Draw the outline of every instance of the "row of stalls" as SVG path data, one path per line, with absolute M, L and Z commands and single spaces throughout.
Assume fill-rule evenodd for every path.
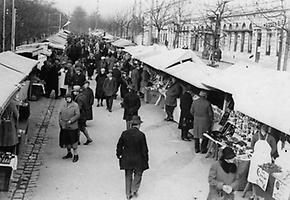
M 250 163 L 254 163 L 253 158 L 253 152 L 250 146 L 252 135 L 259 131 L 261 123 L 268 125 L 276 140 L 283 139 L 278 142 L 278 152 L 279 156 L 274 163 L 259 163 L 256 172 L 249 175 L 257 190 L 257 194 L 267 199 L 287 200 L 290 199 L 290 159 L 290 124 L 288 118 L 290 111 L 290 93 L 286 91 L 290 84 L 290 74 L 286 72 L 268 70 L 260 66 L 249 63 L 238 63 L 225 69 L 212 68 L 208 66 L 191 50 L 179 49 L 168 50 L 166 47 L 157 45 L 147 46 L 119 45 L 117 41 L 111 43 L 117 47 L 128 53 L 134 58 L 140 61 L 151 69 L 156 74 L 153 86 L 151 88 L 152 92 L 158 92 L 160 97 L 165 95 L 166 77 L 174 76 L 182 83 L 189 84 L 200 90 L 207 90 L 209 94 L 208 99 L 212 102 L 215 115 L 215 134 L 209 133 L 203 134 L 220 147 L 229 146 L 236 150 L 237 156 L 238 170 L 241 176 L 240 186 L 240 190 L 244 190 L 244 195 L 249 185 L 247 180 Z M 227 107 L 230 103 L 234 103 L 234 109 L 230 111 Z M 179 112 L 177 107 L 174 119 L 179 119 Z
M 66 39 L 69 33 L 65 31 L 60 31 L 60 32 L 52 36 L 41 42 L 37 43 L 18 46 L 15 52 L 8 51 L 0 53 L 0 72 L 1 82 L 0 89 L 1 93 L 0 98 L 0 165 L 0 191 L 8 191 L 10 180 L 13 170 L 17 169 L 18 156 L 21 156 L 25 150 L 29 127 L 30 105 L 30 100 L 38 100 L 44 89 L 43 83 L 39 82 L 34 76 L 36 71 L 40 70 L 47 57 L 51 56 L 53 51 L 64 51 L 66 44 Z M 40 90 L 37 97 L 32 94 L 36 87 Z

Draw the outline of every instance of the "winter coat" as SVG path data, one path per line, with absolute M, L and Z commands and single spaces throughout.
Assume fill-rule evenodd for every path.
M 144 170 L 149 169 L 149 165 L 148 162 L 149 158 L 148 153 L 148 149 L 145 134 L 138 129 L 134 127 L 123 132 L 117 144 L 116 154 L 119 159 L 119 163 L 120 167 L 121 170 L 125 169 L 126 170 Z
M 132 69 L 131 76 L 133 89 L 136 91 L 139 91 L 139 86 L 141 79 L 141 77 L 138 69 L 136 67 L 133 71 Z
M 193 100 L 192 95 L 187 91 L 181 96 L 180 101 L 180 108 L 181 112 L 180 117 L 179 124 L 178 128 L 181 129 L 192 129 L 193 127 L 193 116 L 190 112 L 191 107 Z
M 131 80 L 132 79 L 128 78 L 122 77 L 124 78 L 121 78 L 120 88 L 121 98 L 124 98 L 129 91 L 128 89 L 128 85 L 131 84 Z
M 138 111 L 141 106 L 140 98 L 139 97 L 136 93 L 135 91 L 131 91 L 125 95 L 123 102 L 124 112 L 123 119 L 127 121 L 131 120 L 133 116 L 134 115 L 138 115 Z
M 66 73 L 65 77 L 64 84 L 68 86 L 73 86 L 74 82 L 73 79 L 75 75 L 75 71 L 74 68 L 71 67 L 71 69 L 70 67 Z
M 182 91 L 182 89 L 180 85 L 176 82 L 175 83 L 168 88 L 167 88 L 165 101 L 165 105 L 172 106 L 177 106 L 177 99 Z
M 150 80 L 150 75 L 148 71 L 147 70 L 143 70 L 141 76 L 141 84 L 140 84 L 142 89 L 142 87 L 147 87 Z
M 78 120 L 80 116 L 80 112 L 79 107 L 77 103 L 73 101 L 74 102 L 68 103 L 70 104 L 65 103 L 62 107 L 59 114 L 59 124 L 62 129 L 74 130 L 78 129 Z M 71 121 L 71 123 L 69 124 L 66 122 Z
M 222 190 L 223 184 L 232 186 L 233 190 L 233 191 L 237 189 L 239 184 L 238 178 L 238 174 L 236 173 L 226 173 L 221 166 L 220 161 L 218 161 L 213 164 L 212 165 L 210 169 L 208 178 L 209 186 L 209 193 L 207 199 L 208 200 L 220 200 L 222 195 L 224 200 L 233 200 L 234 198 L 234 194 L 233 192 L 229 194 L 226 193 Z
M 93 112 L 92 107 L 94 103 L 94 96 L 93 91 L 92 89 L 88 87 L 89 88 L 85 88 L 83 91 L 83 94 L 86 98 L 87 109 L 86 112 L 87 116 L 86 119 L 88 120 L 92 120 L 93 118 Z
M 108 75 L 104 74 L 99 73 L 96 77 L 95 79 L 96 81 L 96 85 L 95 98 L 100 99 L 105 97 L 104 94 L 103 86 L 104 82 L 107 77 L 107 76 Z
M 120 85 L 121 79 L 121 72 L 118 68 L 114 68 L 112 71 L 112 76 L 116 79 L 118 87 Z
M 103 88 L 105 96 L 114 96 L 112 95 L 116 94 L 117 90 L 117 83 L 115 78 L 113 76 L 111 80 L 108 78 L 105 79 L 103 86 Z
M 204 98 L 205 97 L 201 97 L 194 101 L 193 102 L 191 108 L 191 114 L 193 115 L 194 119 L 194 131 L 193 131 L 195 139 L 196 138 L 202 138 L 204 133 L 208 131 L 210 131 L 213 119 L 213 112 L 212 107 L 209 101 Z
M 73 83 L 73 85 L 78 85 L 82 87 L 84 84 L 86 80 L 86 78 L 85 74 L 81 73 L 79 74 L 74 74 L 72 79 Z
M 80 113 L 79 121 L 83 122 L 87 120 L 87 114 L 88 106 L 87 102 L 86 97 L 83 93 L 79 93 L 75 98 L 75 102 L 77 103 L 79 107 Z

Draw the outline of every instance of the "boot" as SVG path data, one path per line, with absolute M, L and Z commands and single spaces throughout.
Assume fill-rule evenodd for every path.
M 74 155 L 73 157 L 73 161 L 71 162 L 77 162 L 79 160 L 79 156 L 78 155 Z
M 64 159 L 68 159 L 73 157 L 71 152 L 68 152 L 66 156 L 62 157 Z

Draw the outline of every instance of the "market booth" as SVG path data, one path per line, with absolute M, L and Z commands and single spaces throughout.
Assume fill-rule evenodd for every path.
M 226 91 L 231 93 L 235 104 L 234 111 L 228 112 L 227 120 L 221 135 L 214 134 L 212 135 L 206 133 L 205 135 L 220 146 L 230 146 L 235 149 L 238 154 L 238 162 L 243 164 L 241 174 L 253 183 L 256 191 L 257 195 L 267 199 L 281 199 L 286 200 L 290 199 L 290 164 L 289 160 L 290 154 L 290 146 L 289 131 L 290 129 L 287 116 L 290 110 L 290 97 L 289 93 L 285 92 L 285 88 L 290 85 L 290 78 L 289 73 L 269 70 L 256 65 L 254 66 L 248 63 L 239 63 L 225 70 L 221 70 L 205 83 L 211 87 Z M 279 136 L 286 138 L 284 149 L 282 149 L 281 140 L 278 144 L 278 152 L 279 156 L 276 160 L 274 165 L 270 160 L 265 163 L 259 163 L 259 160 L 262 160 L 262 156 L 255 156 L 255 151 L 253 155 L 250 146 L 251 139 L 254 134 L 259 131 L 260 122 L 271 127 L 274 137 L 279 139 Z M 253 173 L 247 173 L 249 169 L 246 164 L 251 165 L 257 162 L 258 164 L 257 170 Z M 248 182 L 244 191 L 244 195 L 249 188 L 250 184 Z M 245 184 L 241 184 L 241 189 L 245 188 Z M 257 158 L 258 162 L 253 160 Z
M 26 135 L 29 123 L 30 106 L 27 97 L 28 95 L 29 81 L 27 77 L 34 67 L 36 67 L 38 62 L 18 55 L 12 52 L 4 52 L 0 54 L 0 75 L 4 84 L 1 84 L 0 113 L 1 117 L 0 130 L 0 191 L 7 191 L 9 188 L 9 183 L 11 174 L 17 167 L 17 155 L 20 154 L 26 142 Z
M 128 40 L 120 38 L 120 39 L 117 40 L 113 42 L 112 41 L 112 45 L 118 48 L 124 48 L 128 46 L 135 46 L 136 44 Z

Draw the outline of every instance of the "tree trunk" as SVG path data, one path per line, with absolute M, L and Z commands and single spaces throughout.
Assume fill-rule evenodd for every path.
M 286 40 L 285 51 L 283 65 L 283 71 L 286 71 L 287 69 L 288 59 L 289 55 L 290 41 L 290 33 L 289 29 L 287 29 L 286 36 Z
M 161 29 L 159 27 L 157 30 L 157 43 L 161 42 L 160 41 L 160 33 Z
M 283 38 L 284 38 L 283 36 L 284 32 L 283 34 L 283 29 L 281 29 L 280 32 L 280 36 L 279 40 L 280 38 L 279 45 L 279 52 L 277 66 L 277 70 L 280 71 L 281 69 L 282 54 L 283 44 Z

